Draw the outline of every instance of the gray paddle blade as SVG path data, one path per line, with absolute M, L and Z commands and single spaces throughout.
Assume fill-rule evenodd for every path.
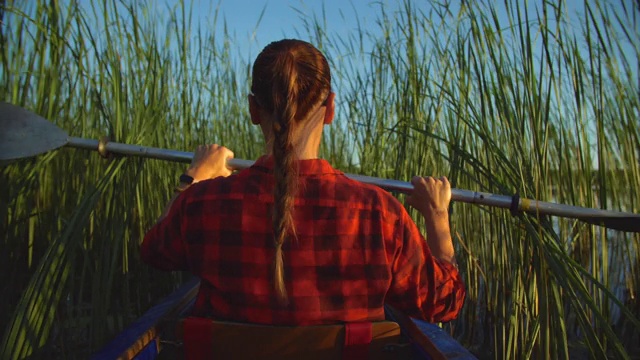
M 0 102 L 0 160 L 3 164 L 14 160 L 31 157 L 62 147 L 68 143 L 68 136 L 65 131 L 40 116 L 12 104 Z

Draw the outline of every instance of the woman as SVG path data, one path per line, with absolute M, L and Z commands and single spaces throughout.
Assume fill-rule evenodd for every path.
M 412 180 L 415 189 L 407 201 L 425 216 L 428 242 L 424 239 L 403 206 L 391 195 L 379 188 L 352 181 L 317 156 L 323 128 L 334 119 L 335 95 L 332 91 L 329 66 L 324 56 L 310 44 L 297 40 L 283 40 L 269 44 L 259 55 L 254 63 L 249 108 L 252 122 L 261 127 L 266 141 L 266 153 L 250 168 L 233 175 L 224 163 L 234 155 L 229 149 L 216 145 L 199 147 L 176 196 L 156 225 L 146 234 L 141 251 L 144 262 L 164 270 L 188 270 L 201 278 L 201 286 L 192 315 L 235 321 L 265 324 L 307 325 L 384 319 L 384 303 L 390 304 L 410 316 L 430 321 L 447 321 L 456 317 L 463 303 L 465 291 L 456 267 L 447 211 L 451 195 L 448 180 L 416 177 Z

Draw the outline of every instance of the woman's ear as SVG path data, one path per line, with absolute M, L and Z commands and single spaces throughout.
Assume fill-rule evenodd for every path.
M 254 125 L 258 125 L 261 124 L 262 120 L 260 116 L 260 110 L 254 95 L 250 94 L 249 96 L 248 94 L 249 109 L 250 113 L 251 121 Z
M 326 108 L 324 118 L 324 124 L 327 125 L 331 124 L 334 118 L 335 112 L 335 93 L 331 92 L 327 98 L 326 103 Z

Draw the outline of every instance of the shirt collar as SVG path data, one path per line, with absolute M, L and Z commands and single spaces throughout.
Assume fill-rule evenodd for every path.
M 317 158 L 319 159 L 312 159 L 298 160 L 298 175 L 308 175 L 331 174 L 342 174 L 342 172 L 333 168 L 327 160 Z M 268 155 L 264 155 L 256 161 L 252 167 L 258 169 L 272 171 L 274 167 L 274 160 L 273 156 Z

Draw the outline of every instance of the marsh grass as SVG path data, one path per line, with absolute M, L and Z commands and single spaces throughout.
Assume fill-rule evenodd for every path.
M 331 58 L 339 104 L 337 120 L 324 137 L 323 155 L 344 171 L 407 180 L 414 174 L 447 175 L 455 187 L 585 206 L 640 212 L 640 122 L 638 115 L 636 6 L 632 1 L 585 1 L 585 20 L 576 26 L 564 2 L 543 2 L 526 7 L 515 1 L 495 5 L 491 2 L 435 3 L 426 13 L 408 1 L 395 10 L 373 2 L 380 10 L 374 29 L 356 20 L 352 36 L 338 37 L 326 32 L 324 13 L 311 15 L 301 36 L 319 45 Z M 240 158 L 254 159 L 262 152 L 261 136 L 248 120 L 246 101 L 250 60 L 237 56 L 229 32 L 215 33 L 215 24 L 195 24 L 189 6 L 181 3 L 160 21 L 151 3 L 94 0 L 89 2 L 6 2 L 1 6 L 0 98 L 43 115 L 74 136 L 94 138 L 107 134 L 114 141 L 185 150 L 204 142 L 224 143 Z M 64 149 L 0 168 L 0 211 L 0 269 L 3 273 L 0 324 L 6 324 L 0 353 L 4 359 L 49 354 L 61 358 L 85 358 L 179 283 L 184 275 L 159 273 L 139 263 L 138 246 L 144 233 L 160 213 L 183 166 L 154 160 L 116 158 L 103 159 L 94 153 Z M 452 208 L 452 224 L 461 266 L 468 288 L 468 299 L 458 320 L 444 325 L 458 340 L 482 358 L 633 357 L 638 351 L 640 307 L 638 303 L 640 235 L 606 230 L 572 220 L 512 214 L 500 210 L 455 203 Z

